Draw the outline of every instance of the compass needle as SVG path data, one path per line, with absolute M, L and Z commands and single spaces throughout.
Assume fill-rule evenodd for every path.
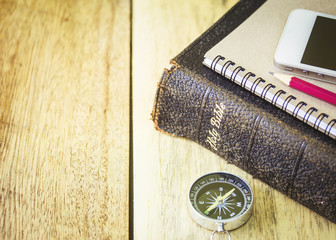
M 207 214 L 212 210 L 219 204 L 223 201 L 230 196 L 235 189 L 234 187 L 233 189 L 232 189 L 223 196 L 221 196 L 223 197 L 219 196 L 216 198 L 216 202 L 207 209 L 206 210 L 204 213 Z

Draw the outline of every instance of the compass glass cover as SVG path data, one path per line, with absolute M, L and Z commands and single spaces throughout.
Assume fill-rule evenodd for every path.
M 247 183 L 240 178 L 232 174 L 219 172 L 220 173 L 212 173 L 199 178 L 192 186 L 189 193 L 189 199 L 194 209 L 202 216 L 215 220 L 226 220 L 239 217 L 245 213 L 251 206 L 253 199 L 251 190 Z

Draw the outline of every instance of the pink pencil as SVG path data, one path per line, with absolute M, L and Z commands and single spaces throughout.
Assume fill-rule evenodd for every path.
M 274 77 L 288 85 L 293 88 L 305 93 L 322 100 L 327 102 L 336 106 L 336 94 L 332 92 L 305 81 L 299 78 L 285 74 L 278 73 L 274 73 L 270 72 Z

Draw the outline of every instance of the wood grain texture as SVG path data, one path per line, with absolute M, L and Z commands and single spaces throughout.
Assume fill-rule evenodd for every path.
M 234 1 L 201 1 L 187 0 L 179 2 L 159 0 L 110 1 L 106 0 L 88 1 L 26 0 L 0 1 L 0 239 L 128 239 L 130 230 L 134 227 L 134 239 L 207 239 L 211 233 L 192 222 L 187 210 L 187 191 L 193 181 L 201 175 L 213 171 L 222 170 L 238 174 L 250 182 L 255 194 L 254 215 L 247 224 L 231 233 L 234 239 L 332 239 L 336 234 L 335 225 L 270 188 L 196 144 L 187 140 L 170 137 L 155 131 L 150 118 L 157 83 L 168 60 L 172 58 L 204 31 L 233 5 Z M 134 206 L 129 206 L 129 173 L 130 75 L 133 75 L 133 136 Z M 129 226 L 129 214 L 134 210 L 134 226 Z M 129 46 L 132 39 L 133 62 L 130 66 L 131 50 Z M 132 32 L 130 32 L 131 9 L 133 9 Z
M 39 0 L 29 1 L 0 1 L 0 239 L 127 239 L 129 228 L 128 224 L 129 170 L 129 119 L 130 19 L 130 1 L 109 1 L 105 0 L 91 1 L 80 0 L 76 1 Z
M 169 67 L 168 62 L 209 27 L 233 5 L 236 1 L 204 1 L 187 0 L 177 3 L 173 1 L 158 1 L 154 0 L 140 1 L 134 0 L 133 5 L 133 95 L 134 187 L 134 239 L 209 239 L 211 232 L 195 224 L 189 215 L 187 205 L 187 193 L 194 180 L 206 173 L 216 171 L 226 171 L 239 175 L 250 183 L 255 194 L 254 211 L 252 218 L 242 227 L 231 232 L 233 239 L 333 239 L 336 235 L 336 226 L 322 217 L 262 183 L 214 154 L 193 142 L 180 138 L 175 138 L 156 131 L 150 118 L 157 84 L 165 67 Z

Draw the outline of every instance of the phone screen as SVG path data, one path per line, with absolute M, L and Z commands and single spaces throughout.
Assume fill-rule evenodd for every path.
M 336 71 L 336 20 L 334 19 L 318 16 L 317 16 L 310 36 L 302 58 L 300 63 L 311 65 Z

